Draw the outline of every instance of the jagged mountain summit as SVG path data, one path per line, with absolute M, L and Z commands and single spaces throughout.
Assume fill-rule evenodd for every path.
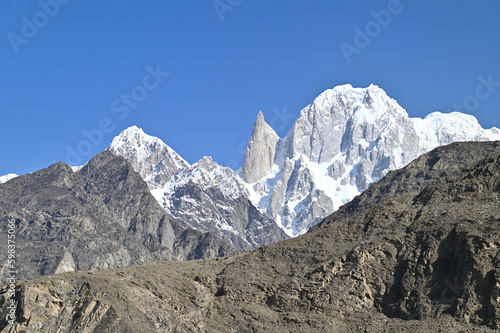
M 110 151 L 127 159 L 132 165 L 135 170 L 139 172 L 148 185 L 150 189 L 162 188 L 168 182 L 172 179 L 178 170 L 186 168 L 190 166 L 186 161 L 171 148 L 158 138 L 144 134 L 144 131 L 136 126 L 133 126 L 128 128 L 115 137 L 109 147 Z
M 257 181 L 267 174 L 271 169 L 274 163 L 276 150 L 276 146 L 279 140 L 279 137 L 276 133 L 265 121 L 263 113 L 259 111 L 251 136 L 244 158 L 242 169 L 242 173 L 245 180 L 250 183 Z
M 246 153 L 242 168 L 242 175 L 254 193 L 251 197 L 255 205 L 264 211 L 272 218 L 292 237 L 305 233 L 309 228 L 368 188 L 370 184 L 382 178 L 388 171 L 402 167 L 424 153 L 436 147 L 458 141 L 487 141 L 500 139 L 500 132 L 496 127 L 485 131 L 474 117 L 456 112 L 446 114 L 435 112 L 422 119 L 409 117 L 406 111 L 380 88 L 374 85 L 364 88 L 354 88 L 350 85 L 343 85 L 325 91 L 301 111 L 297 120 L 284 138 L 279 139 L 276 133 L 265 122 L 262 114 L 258 115 Z
M 229 242 L 239 250 L 250 250 L 274 242 L 289 238 L 280 227 L 268 216 L 252 204 L 247 185 L 232 169 L 220 166 L 209 157 L 204 157 L 199 161 L 191 165 L 158 138 L 147 135 L 142 129 L 132 126 L 121 133 L 114 139 L 108 149 L 115 154 L 126 158 L 146 182 L 153 195 L 165 210 L 191 227 L 202 232 L 209 232 Z

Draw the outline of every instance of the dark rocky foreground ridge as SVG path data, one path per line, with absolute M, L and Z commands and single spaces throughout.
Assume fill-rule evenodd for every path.
M 0 239 L 7 239 L 7 221 L 15 219 L 16 229 L 17 278 L 23 280 L 73 270 L 86 270 L 100 268 L 113 268 L 160 260 L 195 259 L 228 255 L 236 252 L 235 248 L 212 235 L 195 231 L 166 213 L 152 196 L 146 184 L 125 159 L 105 150 L 88 162 L 86 166 L 76 173 L 67 165 L 61 162 L 34 173 L 18 177 L 0 185 Z M 0 273 L 4 276 L 7 269 L 7 250 L 0 253 Z
M 421 157 L 401 170 L 390 173 L 380 182 L 303 236 L 225 258 L 178 262 L 157 262 L 115 269 L 65 273 L 24 282 L 17 287 L 17 324 L 14 328 L 1 321 L 2 332 L 294 332 L 497 332 L 500 326 L 500 143 L 461 143 L 443 147 Z M 5 293 L 3 293 L 1 317 L 5 318 Z

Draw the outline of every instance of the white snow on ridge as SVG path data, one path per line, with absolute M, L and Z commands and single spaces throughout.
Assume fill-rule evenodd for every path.
M 433 149 L 440 145 L 445 145 L 457 141 L 491 141 L 500 139 L 500 133 L 499 128 L 483 129 L 475 117 L 471 115 L 464 114 L 459 112 L 443 113 L 437 111 L 427 115 L 424 119 L 418 118 L 411 118 L 413 125 L 420 136 L 425 139 L 424 142 L 428 145 L 423 147 L 424 150 L 428 151 Z
M 162 206 L 170 210 L 172 209 L 171 202 L 167 198 L 178 189 L 190 183 L 196 184 L 202 188 L 207 189 L 213 187 L 218 188 L 224 196 L 235 199 L 241 196 L 249 197 L 245 182 L 231 169 L 227 167 L 223 167 L 214 162 L 211 157 L 205 155 L 201 160 L 186 168 L 180 169 L 173 178 L 162 187 L 153 189 L 151 191 L 157 200 L 161 202 Z
M 75 173 L 81 170 L 84 166 L 85 165 L 80 165 L 82 166 L 70 166 L 72 169 L 74 173 Z
M 159 138 L 145 134 L 144 131 L 136 126 L 131 126 L 114 138 L 108 149 L 112 152 L 123 157 L 129 161 L 137 172 L 139 172 L 148 185 L 150 189 L 161 188 L 169 181 L 173 178 L 177 171 L 189 167 L 189 163 L 185 160 Z
M 9 174 L 2 176 L 0 176 L 0 184 L 3 183 L 4 183 L 14 178 L 18 177 L 18 175 L 17 174 L 9 173 Z
M 251 202 L 258 208 L 262 211 L 265 211 L 268 206 L 272 189 L 276 184 L 279 178 L 280 174 L 280 167 L 276 164 L 274 164 L 271 169 L 271 171 L 257 182 L 251 183 L 247 183 L 243 181 L 243 183 L 246 188 L 248 192 L 248 197 Z M 238 175 L 240 177 L 242 176 Z

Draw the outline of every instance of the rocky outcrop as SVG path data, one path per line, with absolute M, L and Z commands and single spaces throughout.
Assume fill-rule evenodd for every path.
M 279 140 L 279 137 L 273 129 L 266 123 L 262 112 L 259 112 L 253 128 L 250 140 L 247 146 L 242 167 L 242 173 L 246 182 L 251 183 L 255 182 L 267 174 L 271 169 L 274 164 L 276 148 Z
M 324 223 L 302 236 L 229 257 L 198 261 L 152 263 L 111 270 L 96 270 L 88 272 L 71 272 L 29 281 L 16 286 L 16 312 L 18 319 L 15 327 L 8 327 L 5 320 L 0 321 L 0 329 L 31 332 L 256 332 L 497 332 L 500 327 L 500 159 L 499 143 L 469 143 L 443 147 L 409 165 L 404 169 L 386 176 L 373 204 L 369 195 L 359 197 L 369 201 L 365 206 L 360 203 L 341 219 L 334 214 L 326 219 Z M 1 318 L 5 318 L 6 292 L 0 295 Z M 463 149 L 471 149 L 473 157 L 461 155 Z M 401 187 L 389 185 L 397 180 Z M 390 192 L 385 198 L 384 187 Z
M 284 239 L 289 237 L 271 219 L 256 208 L 248 198 L 246 186 L 230 168 L 224 168 L 216 163 L 209 157 L 204 157 L 198 162 L 186 169 L 179 172 L 169 184 L 167 193 L 160 193 L 152 191 L 162 198 L 162 202 L 167 211 L 190 226 L 202 232 L 209 232 L 228 242 L 240 250 L 249 250 Z
M 201 233 L 185 226 L 162 209 L 151 194 L 146 184 L 125 159 L 104 151 L 95 157 L 76 173 L 67 165 L 61 162 L 31 174 L 20 176 L 0 185 L 1 237 L 7 237 L 7 221 L 15 220 L 15 233 L 18 279 L 27 279 L 39 276 L 69 271 L 119 267 L 156 260 L 195 259 L 225 255 L 236 252 L 234 248 L 214 236 Z M 0 273 L 7 271 L 7 250 L 0 254 Z
M 430 152 L 421 156 L 402 169 L 391 171 L 381 180 L 371 185 L 371 187 L 335 212 L 312 229 L 324 225 L 341 221 L 355 214 L 358 214 L 379 204 L 386 200 L 401 194 L 420 191 L 431 182 L 447 175 L 488 156 L 500 151 L 500 141 L 493 141 L 491 142 L 483 142 L 479 145 L 480 149 L 478 149 L 478 142 L 459 142 L 437 148 Z

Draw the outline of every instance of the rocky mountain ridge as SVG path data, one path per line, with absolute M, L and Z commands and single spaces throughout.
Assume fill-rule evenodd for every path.
M 191 165 L 183 159 L 172 149 L 159 139 L 145 134 L 142 130 L 134 126 L 127 129 L 115 138 L 108 149 L 115 154 L 128 159 L 134 168 L 146 182 L 153 195 L 166 211 L 185 223 L 190 227 L 203 232 L 209 232 L 227 241 L 239 250 L 249 250 L 257 247 L 288 238 L 275 222 L 259 209 L 253 205 L 245 182 L 231 169 L 222 166 L 213 161 L 211 157 L 204 157 L 199 161 Z
M 304 235 L 229 257 L 197 261 L 151 263 L 118 269 L 66 273 L 26 282 L 17 286 L 16 314 L 20 318 L 14 330 L 26 332 L 242 332 L 425 332 L 498 332 L 500 324 L 500 142 L 467 142 L 441 147 L 421 157 L 400 170 L 388 173 L 382 180 Z M 6 306 L 4 292 L 0 299 L 3 312 Z M 9 330 L 5 321 L 0 321 L 0 329 Z
M 142 179 L 125 159 L 105 151 L 92 158 L 81 170 L 75 173 L 70 166 L 60 162 L 40 171 L 17 177 L 0 185 L 1 237 L 7 237 L 7 220 L 15 220 L 16 252 L 18 257 L 17 278 L 22 280 L 66 271 L 121 267 L 150 261 L 190 259 L 228 255 L 237 252 L 235 248 L 213 235 L 195 231 L 166 213 L 158 204 Z M 0 256 L 0 274 L 7 272 L 6 250 Z

